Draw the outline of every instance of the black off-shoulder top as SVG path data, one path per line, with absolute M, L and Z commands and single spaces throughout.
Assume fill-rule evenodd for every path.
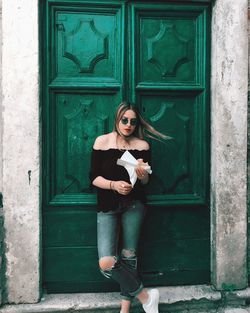
M 120 158 L 125 151 L 113 148 L 106 150 L 92 150 L 91 165 L 90 176 L 91 184 L 96 177 L 101 176 L 108 180 L 117 181 L 122 180 L 130 183 L 129 175 L 125 168 L 122 166 L 117 165 L 117 159 Z M 144 203 L 146 202 L 146 198 L 144 190 L 144 186 L 138 178 L 131 192 L 127 195 L 122 195 L 112 190 L 106 189 L 97 188 L 97 211 L 100 212 L 114 211 L 118 208 L 119 204 L 127 200 L 140 200 Z M 151 164 L 151 159 L 150 150 L 128 150 L 136 159 L 143 159 L 143 161 Z

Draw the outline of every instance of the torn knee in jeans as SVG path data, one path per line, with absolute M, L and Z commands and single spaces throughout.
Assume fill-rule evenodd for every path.
M 111 276 L 111 271 L 115 264 L 116 264 L 117 260 L 118 259 L 114 256 L 105 256 L 99 259 L 99 267 L 101 272 L 105 277 L 110 278 Z
M 133 268 L 131 269 L 136 269 L 137 267 L 137 258 L 135 249 L 122 249 L 122 259 L 124 263 L 128 265 L 128 267 Z
M 135 249 L 122 249 L 122 257 L 127 258 L 131 258 L 136 257 L 136 253 Z

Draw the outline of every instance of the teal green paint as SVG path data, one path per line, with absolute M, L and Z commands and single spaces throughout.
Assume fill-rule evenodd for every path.
M 234 284 L 227 284 L 223 283 L 222 285 L 222 289 L 225 291 L 232 291 L 237 290 L 237 286 Z
M 117 105 L 124 98 L 135 101 L 144 115 L 155 127 L 173 138 L 165 143 L 151 142 L 153 154 L 152 162 L 153 174 L 148 189 L 149 207 L 142 235 L 143 242 L 140 246 L 142 276 L 146 285 L 168 285 L 209 283 L 209 250 L 210 246 L 209 213 L 209 82 L 210 16 L 209 1 L 167 1 L 153 3 L 138 1 L 45 1 L 41 11 L 42 49 L 41 62 L 43 87 L 41 93 L 43 128 L 43 284 L 47 292 L 74 292 L 115 290 L 117 286 L 105 280 L 99 272 L 97 266 L 95 212 L 96 196 L 89 184 L 88 178 L 91 150 L 96 136 L 112 130 L 114 113 Z

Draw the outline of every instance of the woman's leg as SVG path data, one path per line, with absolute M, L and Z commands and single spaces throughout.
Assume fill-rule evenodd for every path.
M 129 310 L 131 297 L 136 296 L 143 304 L 144 310 L 148 313 L 158 313 L 158 301 L 153 293 L 154 297 L 150 296 L 143 288 L 140 280 L 137 274 L 137 269 L 135 270 L 134 266 L 128 266 L 124 261 L 129 261 L 130 265 L 132 260 L 132 265 L 137 263 L 129 257 L 125 257 L 123 261 L 119 261 L 116 256 L 117 255 L 116 251 L 117 245 L 119 225 L 118 226 L 119 219 L 119 215 L 112 212 L 108 213 L 98 213 L 97 219 L 98 241 L 98 248 L 100 269 L 105 276 L 109 278 L 112 278 L 120 284 L 123 297 L 128 301 L 122 301 L 123 310 Z M 125 225 L 128 221 L 125 216 Z
M 121 253 L 123 262 L 135 276 L 139 279 L 137 268 L 137 257 L 136 252 L 141 229 L 142 222 L 144 217 L 144 206 L 140 203 L 142 202 L 134 201 L 127 207 L 127 209 L 122 215 L 122 222 L 123 244 L 123 248 Z M 129 312 L 129 310 L 126 302 L 124 301 L 122 304 L 122 308 L 121 313 L 125 313 Z M 146 296 L 144 291 L 142 292 L 141 297 Z M 145 301 L 148 299 L 146 297 Z
M 122 299 L 121 304 L 121 311 L 119 312 L 124 313 L 129 313 L 131 304 L 131 300 L 128 300 Z
M 105 213 L 101 212 L 97 214 L 97 235 L 98 245 L 99 263 L 100 269 L 103 275 L 108 278 L 112 278 L 120 284 L 122 297 L 126 300 L 132 300 L 133 296 L 141 291 L 141 281 L 136 277 L 134 275 L 117 257 L 117 243 L 119 235 L 119 229 L 120 213 L 112 212 Z
M 133 201 L 128 205 L 127 209 L 122 215 L 122 219 L 121 224 L 122 222 L 123 244 L 123 249 L 128 250 L 132 250 L 133 253 L 136 252 L 140 235 L 141 231 L 142 222 L 143 222 L 145 214 L 145 208 L 143 204 L 138 200 L 137 201 Z
M 138 276 L 137 261 L 137 248 L 140 235 L 141 231 L 141 228 L 145 213 L 145 209 L 143 204 L 139 201 L 133 201 L 128 206 L 126 211 L 122 215 L 121 221 L 122 225 L 123 243 L 123 248 L 121 253 L 122 255 L 122 260 L 133 273 Z
M 99 261 L 99 266 L 102 273 L 106 278 L 111 278 L 111 274 L 110 271 L 116 263 L 117 259 L 117 245 L 119 233 L 118 216 L 113 212 L 109 212 L 105 213 L 103 212 L 97 212 L 97 242 Z
M 122 216 L 123 245 L 122 254 L 122 260 L 133 272 L 135 276 L 138 276 L 137 261 L 137 257 L 136 253 L 142 225 L 143 219 L 145 214 L 145 210 L 143 205 L 140 201 L 136 201 L 131 204 L 126 212 Z M 142 289 L 136 296 L 143 305 L 144 310 L 149 313 L 158 313 L 159 293 L 157 289 L 153 289 L 148 292 L 146 289 Z
M 146 313 L 159 313 L 158 311 L 159 297 L 159 293 L 157 289 L 152 289 L 148 291 L 145 289 L 144 289 L 136 296 L 140 302 L 141 302 Z M 129 313 L 131 302 L 131 301 L 126 300 L 122 300 L 121 307 L 121 313 Z

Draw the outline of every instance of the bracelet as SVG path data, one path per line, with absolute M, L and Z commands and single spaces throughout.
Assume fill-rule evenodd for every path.
M 113 190 L 115 193 L 114 185 L 114 181 L 110 181 L 110 190 Z
M 114 181 L 110 181 L 110 189 L 113 190 L 114 193 L 118 193 L 117 192 L 114 188 L 114 184 L 115 182 Z

